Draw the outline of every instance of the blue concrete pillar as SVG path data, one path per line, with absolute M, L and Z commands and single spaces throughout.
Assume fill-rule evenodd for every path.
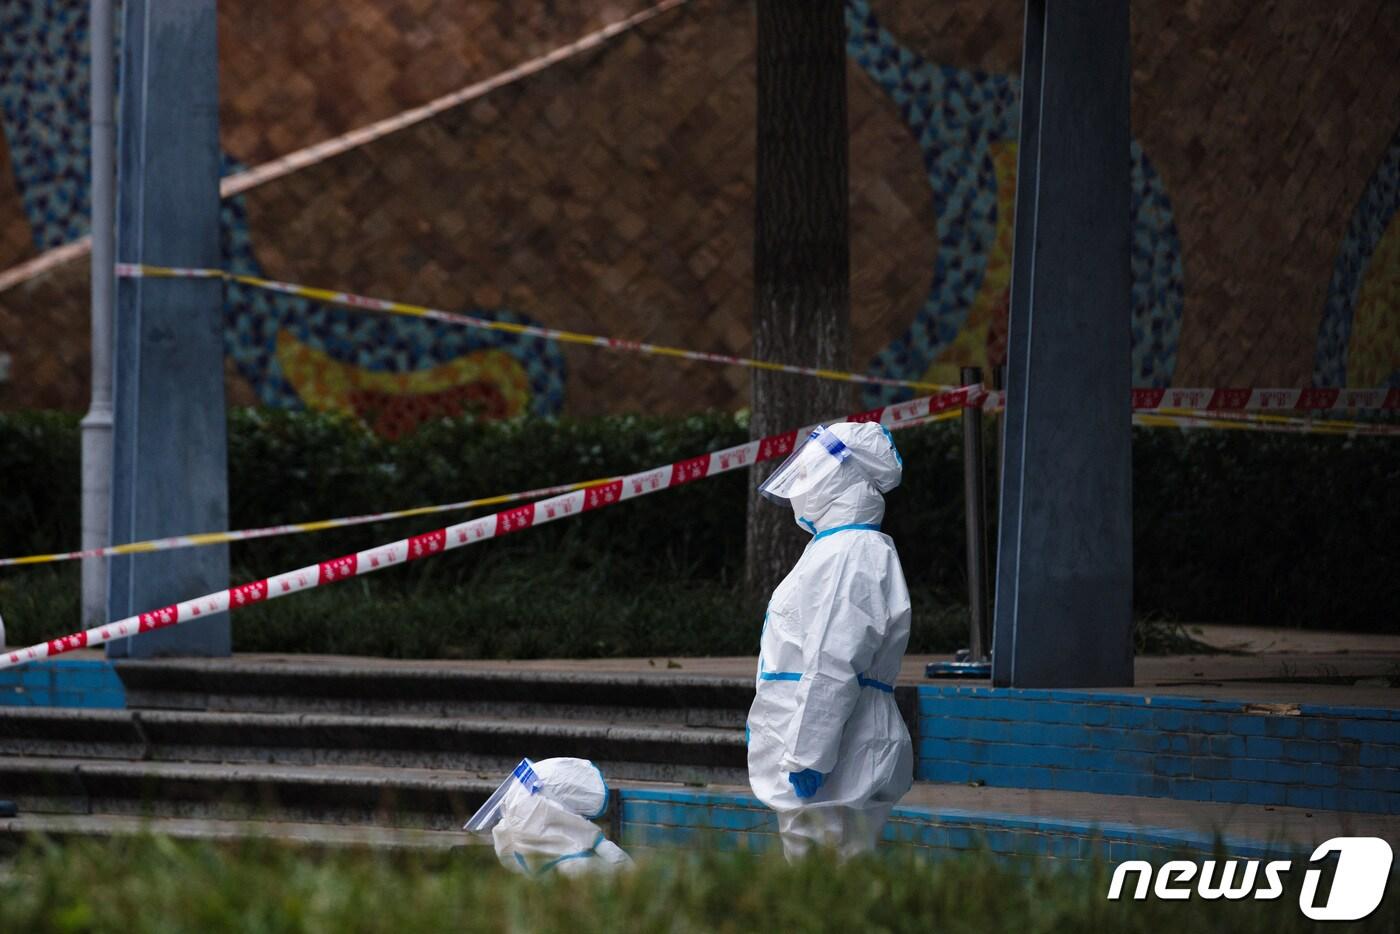
M 214 280 L 120 279 L 117 294 L 111 535 L 114 543 L 227 528 L 226 441 L 222 330 L 222 283 Z M 117 261 L 192 268 L 220 266 L 219 197 L 220 160 L 215 0 L 125 0 L 123 14 L 118 143 Z M 228 547 L 215 546 L 110 559 L 108 607 L 113 619 L 157 608 L 228 586 Z M 108 656 L 227 655 L 231 651 L 228 617 L 223 615 L 108 644 Z
M 1028 0 L 1026 18 L 1004 434 L 1005 457 L 1000 505 L 993 683 L 1021 687 L 1082 687 L 1132 684 L 1132 571 L 1130 353 L 1130 69 L 1128 0 Z

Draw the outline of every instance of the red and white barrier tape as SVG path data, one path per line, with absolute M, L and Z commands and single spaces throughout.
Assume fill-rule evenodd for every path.
M 806 428 L 773 436 L 633 474 L 614 481 L 577 490 L 257 581 L 229 588 L 0 655 L 0 670 L 233 610 L 377 571 L 649 494 L 787 455 Z M 849 416 L 843 421 L 876 422 L 894 429 L 924 421 L 933 414 L 974 405 L 996 405 L 996 396 L 975 385 Z

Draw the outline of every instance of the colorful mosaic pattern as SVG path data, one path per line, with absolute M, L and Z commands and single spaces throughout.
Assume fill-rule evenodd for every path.
M 1004 361 L 1019 116 L 1019 83 L 1014 77 L 934 65 L 908 49 L 878 23 L 866 0 L 847 0 L 848 53 L 891 98 L 922 149 L 937 221 L 938 250 L 930 292 L 909 330 L 875 357 L 869 372 L 884 377 L 954 382 L 960 365 L 996 366 Z M 1132 142 L 1132 361 L 1134 386 L 1169 386 L 1174 368 L 1184 302 L 1180 245 L 1165 188 L 1137 141 Z M 872 388 L 865 393 L 868 405 L 885 404 L 908 396 L 899 389 Z
M 397 373 L 376 372 L 343 363 L 301 342 L 285 330 L 277 334 L 277 362 L 302 399 L 317 399 L 317 407 L 357 416 L 383 436 L 395 438 L 410 432 L 428 418 L 468 414 L 492 420 L 518 416 L 527 410 L 531 396 L 528 376 L 515 358 L 498 350 L 476 351 L 432 369 Z
M 1315 360 L 1314 385 L 1331 387 L 1400 386 L 1400 128 L 1396 132 L 1351 217 L 1337 256 L 1320 327 Z
M 486 417 L 556 413 L 563 403 L 565 368 L 562 352 L 549 342 L 512 335 L 476 332 L 429 321 L 408 321 L 352 312 L 230 283 L 225 296 L 225 350 L 264 404 L 281 407 L 311 407 L 374 412 L 371 424 L 396 433 L 411 429 L 414 420 L 472 410 Z M 86 234 L 88 226 L 88 52 L 86 0 L 27 0 L 0 5 L 0 112 L 27 218 L 38 249 L 55 247 Z M 227 269 L 262 277 L 242 198 L 224 200 L 221 216 L 224 257 Z M 328 389 L 336 381 L 288 379 L 279 349 L 288 339 L 305 351 L 297 360 L 317 359 L 345 374 L 362 370 L 354 379 L 358 403 Z M 497 320 L 536 323 L 505 309 L 473 309 L 471 313 Z M 467 381 L 449 391 L 442 384 L 448 372 Z M 225 156 L 225 175 L 242 168 Z
M 17 184 L 36 247 L 41 250 L 57 247 L 88 233 L 89 68 L 86 0 L 8 0 L 0 5 L 0 113 Z
M 1004 358 L 1020 89 L 1013 77 L 935 66 L 903 47 L 874 17 L 866 0 L 848 0 L 849 54 L 893 100 L 921 146 L 937 219 L 938 251 L 928 296 L 909 330 L 878 355 L 870 370 L 879 375 L 950 382 L 958 365 L 999 363 Z M 515 361 L 529 388 L 528 412 L 556 412 L 563 403 L 565 364 L 557 347 L 533 339 L 468 332 L 431 322 L 381 318 L 232 285 L 227 292 L 226 341 L 229 355 L 265 405 L 346 408 L 347 396 L 328 387 L 375 384 L 374 393 L 416 397 L 407 405 L 373 404 L 375 412 L 449 412 L 468 404 L 492 412 L 518 411 L 518 372 L 482 362 L 504 353 Z M 87 208 L 86 0 L 17 0 L 0 8 L 0 112 L 36 246 L 47 249 L 85 233 Z M 1182 276 L 1179 246 L 1165 190 L 1137 144 L 1133 147 L 1134 250 L 1133 368 L 1135 385 L 1167 386 L 1174 368 L 1182 307 Z M 223 205 L 223 235 L 228 268 L 261 275 L 244 205 L 235 199 Z M 364 371 L 355 382 L 346 370 L 330 382 L 288 372 L 288 359 Z M 471 392 L 443 389 L 447 372 L 473 379 Z M 896 398 L 898 393 L 874 391 L 868 400 L 875 405 Z M 504 320 L 523 320 L 505 309 L 486 312 Z M 390 419 L 398 431 L 408 414 Z
M 306 403 L 316 408 L 352 410 L 344 394 L 328 390 L 338 383 L 306 378 L 307 370 L 301 367 L 293 380 L 283 368 L 287 338 L 330 366 L 359 369 L 356 384 L 379 386 L 377 392 L 406 396 L 393 406 L 378 405 L 401 413 L 418 412 L 423 418 L 457 413 L 467 399 L 498 399 L 486 407 L 470 406 L 487 418 L 523 413 L 552 414 L 563 404 L 565 364 L 558 345 L 525 336 L 475 331 L 422 319 L 411 320 L 351 311 L 230 282 L 226 293 L 225 324 L 226 352 L 266 405 L 292 408 Z M 226 269 L 254 276 L 265 276 L 255 256 L 242 198 L 224 200 L 222 223 Z M 488 393 L 479 383 L 508 373 L 504 365 L 481 366 L 483 352 L 508 356 L 516 363 L 508 378 Z M 472 374 L 472 386 L 464 385 L 460 401 L 455 394 L 444 395 L 444 373 Z M 537 323 L 504 309 L 471 312 L 497 321 Z M 518 389 L 521 373 L 528 388 L 528 400 L 522 404 Z M 394 434 L 408 429 L 401 415 L 394 420 Z M 225 175 L 242 168 L 228 162 Z

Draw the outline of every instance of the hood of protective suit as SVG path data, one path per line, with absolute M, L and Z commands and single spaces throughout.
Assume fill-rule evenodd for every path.
M 870 422 L 833 424 L 830 429 L 850 451 L 851 455 L 841 466 L 808 491 L 792 497 L 790 501 L 798 525 L 812 534 L 847 525 L 863 524 L 878 525 L 882 521 L 885 507 L 882 495 L 896 488 L 902 479 L 902 461 L 889 431 L 879 424 Z
M 533 770 L 543 784 L 540 793 L 571 811 L 588 819 L 595 819 L 601 816 L 606 809 L 608 798 L 608 789 L 600 771 L 594 763 L 588 760 L 569 757 L 556 757 L 533 763 Z

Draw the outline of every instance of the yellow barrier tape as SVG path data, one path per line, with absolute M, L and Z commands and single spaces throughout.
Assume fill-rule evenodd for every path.
M 1134 423 L 1146 427 L 1205 428 L 1225 430 L 1244 430 L 1350 436 L 1400 436 L 1400 424 L 1323 419 L 1255 413 L 1243 413 L 1227 415 L 1204 415 L 1194 412 L 1165 410 L 1158 412 L 1134 414 Z
M 613 482 L 616 477 L 561 485 L 517 493 L 500 495 L 446 504 L 417 507 L 400 510 L 225 532 L 206 532 L 62 553 L 40 554 L 0 559 L 0 567 L 31 565 L 119 555 L 135 554 L 321 531 L 365 524 L 504 504 L 516 501 L 577 491 Z
M 407 303 L 364 296 L 323 288 L 283 282 L 213 269 L 166 267 L 135 264 L 118 264 L 117 275 L 129 278 L 198 278 L 219 279 L 362 311 L 374 311 L 433 320 L 478 329 L 614 350 L 808 376 L 835 381 L 939 392 L 949 388 L 940 384 L 869 376 L 852 372 L 785 364 L 731 355 L 689 350 L 644 342 L 605 337 L 566 330 L 504 322 Z

